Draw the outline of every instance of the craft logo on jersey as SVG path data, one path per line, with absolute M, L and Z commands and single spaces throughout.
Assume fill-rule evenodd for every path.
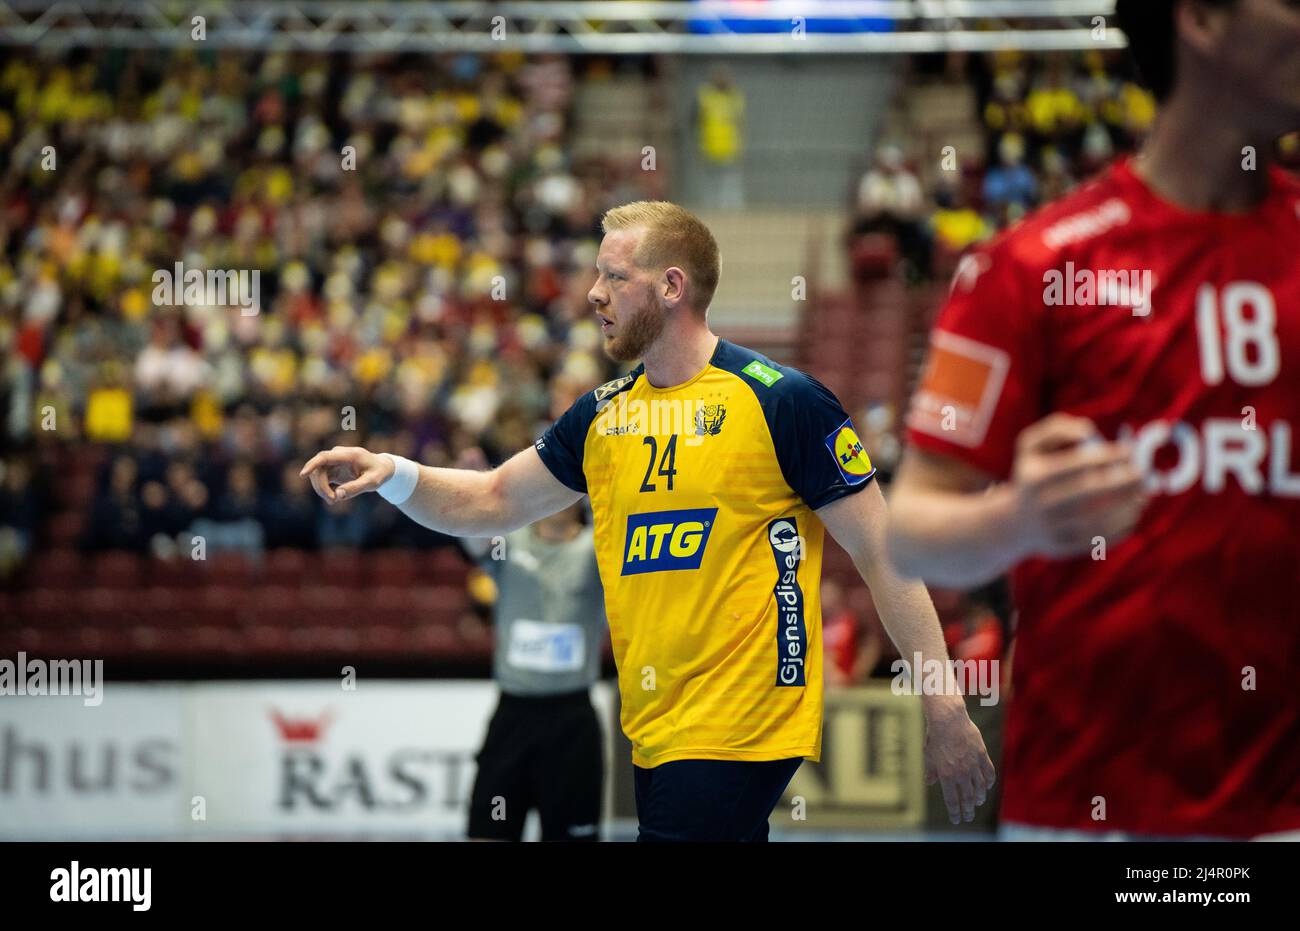
M 826 437 L 825 442 L 846 482 L 851 485 L 857 485 L 867 480 L 874 472 L 874 467 L 848 418 L 838 428 Z
M 726 417 L 725 405 L 719 404 L 702 406 L 696 413 L 695 418 L 696 436 L 719 435 Z
M 699 569 L 716 516 L 718 508 L 702 508 L 660 511 L 628 515 L 622 576 L 654 572 Z
M 804 597 L 797 578 L 798 568 L 803 554 L 795 518 L 780 518 L 769 523 L 768 535 L 777 571 L 777 579 L 774 589 L 777 611 L 776 647 L 777 652 L 776 687 L 801 687 L 806 684 L 805 669 L 807 642 L 804 615 Z

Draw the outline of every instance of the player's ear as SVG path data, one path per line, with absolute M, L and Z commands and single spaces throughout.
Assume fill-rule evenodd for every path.
M 662 299 L 669 308 L 674 308 L 685 299 L 686 277 L 685 273 L 680 267 L 672 266 L 665 270 L 661 283 Z
M 1225 28 L 1229 12 L 1216 5 L 1204 3 L 1199 0 L 1188 0 L 1174 5 L 1175 33 L 1178 38 L 1190 45 L 1202 54 L 1209 54 Z

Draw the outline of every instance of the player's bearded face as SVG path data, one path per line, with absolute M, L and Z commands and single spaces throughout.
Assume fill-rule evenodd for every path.
M 666 311 L 658 305 L 652 293 L 647 295 L 644 301 L 634 309 L 621 313 L 610 332 L 606 334 L 604 347 L 607 355 L 615 361 L 633 361 L 641 358 L 663 331 L 666 321 Z

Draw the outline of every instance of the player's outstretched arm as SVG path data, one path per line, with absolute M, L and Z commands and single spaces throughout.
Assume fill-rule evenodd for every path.
M 876 483 L 821 508 L 817 512 L 833 538 L 849 553 L 871 593 L 883 625 L 901 655 L 911 659 L 920 653 L 922 668 L 936 660 L 948 669 L 948 655 L 938 616 L 923 583 L 901 577 L 890 562 L 885 547 L 887 514 L 885 501 Z M 921 695 L 927 726 L 925 753 L 927 785 L 940 782 L 951 822 L 973 821 L 976 807 L 985 803 L 996 773 L 978 729 L 969 718 L 963 697 L 955 688 L 940 694 Z
M 891 488 L 888 550 L 893 564 L 905 575 L 921 578 L 936 585 L 960 589 L 974 588 L 997 577 L 1024 557 L 1022 543 L 1016 528 L 1014 490 L 1009 484 L 995 485 L 986 473 L 957 460 L 914 448 L 907 450 Z
M 465 449 L 458 455 L 453 464 L 454 468 L 481 471 L 490 469 L 490 465 L 485 454 L 480 447 L 474 446 Z M 465 554 L 472 560 L 479 561 L 485 558 L 491 550 L 493 542 L 493 537 L 459 537 L 458 542 Z
M 484 471 L 430 467 L 404 461 L 399 483 L 405 480 L 409 490 L 386 486 L 386 492 L 404 514 L 427 528 L 452 535 L 478 537 L 508 533 L 575 503 L 583 495 L 559 482 L 541 460 L 535 448 L 528 447 L 494 470 Z M 399 471 L 395 458 L 356 447 L 337 447 L 316 454 L 305 464 L 300 474 L 309 478 L 316 493 L 330 505 L 363 493 L 377 491 Z
M 1087 419 L 1055 413 L 1025 429 L 1018 438 L 1012 477 L 1008 483 L 994 485 L 990 476 L 955 459 L 911 447 L 907 452 L 893 486 L 890 501 L 889 550 L 892 561 L 904 573 L 945 587 L 973 588 L 1003 574 L 1019 562 L 1031 556 L 1062 558 L 1088 553 L 1100 537 L 1113 544 L 1133 531 L 1147 499 L 1141 479 L 1126 445 L 1102 441 L 1096 427 Z

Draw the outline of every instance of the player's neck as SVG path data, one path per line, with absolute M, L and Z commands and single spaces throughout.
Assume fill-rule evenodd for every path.
M 710 361 L 719 341 L 718 337 L 711 332 L 704 321 L 688 317 L 675 326 L 669 325 L 642 358 L 645 369 L 645 376 L 651 386 L 658 388 L 670 388 L 688 382 L 701 372 Z
M 1226 212 L 1247 212 L 1255 208 L 1267 197 L 1270 185 L 1268 166 L 1274 140 L 1235 123 L 1218 110 L 1214 119 L 1206 119 L 1206 105 L 1189 94 L 1175 94 L 1162 109 L 1158 119 L 1133 166 L 1136 173 L 1162 198 L 1188 210 Z

